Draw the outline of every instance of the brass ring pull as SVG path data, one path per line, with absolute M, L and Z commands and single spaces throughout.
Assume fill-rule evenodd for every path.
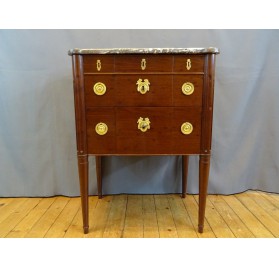
M 150 125 L 151 123 L 149 119 L 150 118 L 144 118 L 140 117 L 137 122 L 138 124 L 138 129 L 142 131 L 142 132 L 146 132 L 149 128 L 150 130 Z
M 94 84 L 93 90 L 96 95 L 104 95 L 106 91 L 106 87 L 104 83 L 100 82 L 98 82 Z
M 105 123 L 101 122 L 99 123 L 95 126 L 95 130 L 98 135 L 105 135 L 108 131 L 108 127 Z
M 188 82 L 187 82 L 183 84 L 182 87 L 182 93 L 186 95 L 190 95 L 193 94 L 194 90 L 194 85 L 192 83 Z
M 193 125 L 191 123 L 187 122 L 186 122 L 182 124 L 181 127 L 181 131 L 184 135 L 188 135 L 192 133 L 193 129 Z
M 137 86 L 137 91 L 141 93 L 142 94 L 147 94 L 145 93 L 149 91 L 149 87 L 150 83 L 148 79 L 143 79 L 145 80 L 139 79 L 138 80 L 136 84 Z

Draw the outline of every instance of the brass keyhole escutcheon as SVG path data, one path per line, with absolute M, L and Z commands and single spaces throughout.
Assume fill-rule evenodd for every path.
M 186 69 L 189 70 L 191 69 L 191 59 L 187 59 L 186 64 Z
M 192 133 L 193 129 L 193 125 L 191 123 L 187 122 L 186 122 L 182 124 L 181 127 L 181 131 L 184 135 L 188 135 Z
M 142 131 L 142 132 L 146 132 L 149 128 L 150 130 L 150 125 L 151 123 L 149 119 L 150 118 L 144 118 L 140 117 L 137 122 L 138 124 L 138 129 Z
M 99 123 L 95 126 L 95 130 L 98 135 L 105 135 L 108 131 L 108 127 L 105 123 L 101 122 Z
M 145 80 L 139 79 L 138 80 L 136 84 L 137 86 L 137 91 L 141 93 L 142 94 L 144 94 L 148 92 L 149 91 L 149 87 L 150 83 L 148 79 L 143 79 Z
M 104 83 L 100 82 L 98 82 L 94 84 L 93 90 L 96 95 L 104 95 L 106 91 L 106 87 Z
M 141 62 L 141 69 L 144 70 L 146 69 L 146 59 L 142 59 Z
M 99 72 L 101 69 L 101 60 L 98 59 L 96 63 L 97 69 Z
M 194 90 L 194 86 L 191 82 L 187 82 L 183 84 L 182 87 L 182 93 L 186 95 L 189 95 L 193 94 Z

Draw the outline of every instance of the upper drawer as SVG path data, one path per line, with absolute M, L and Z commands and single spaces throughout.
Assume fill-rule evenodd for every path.
M 114 72 L 114 55 L 84 55 L 83 58 L 83 63 L 84 73 L 88 73 L 92 72 L 103 73 Z
M 202 55 L 174 55 L 174 66 L 173 71 L 176 72 L 203 72 L 204 70 L 204 58 L 206 58 Z
M 170 72 L 172 71 L 172 67 L 173 59 L 172 55 L 148 55 L 145 54 L 141 55 L 116 55 L 115 58 L 115 71 L 118 72 L 135 72 L 139 73 L 152 72 Z

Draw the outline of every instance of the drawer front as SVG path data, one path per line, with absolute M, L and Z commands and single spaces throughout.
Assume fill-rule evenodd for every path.
M 205 56 L 201 55 L 175 55 L 174 58 L 174 66 L 173 71 L 176 72 L 203 72 L 204 70 L 204 60 Z
M 151 75 L 139 74 L 137 75 L 115 75 L 115 101 L 117 106 L 172 106 L 172 75 Z
M 162 108 L 127 108 L 117 108 L 116 117 L 116 133 L 117 137 L 116 142 L 116 148 L 119 153 L 128 154 L 163 154 L 171 151 L 171 125 L 172 109 Z M 147 128 L 145 132 L 139 129 L 140 125 L 143 126 L 140 122 L 141 117 L 147 126 L 147 119 L 151 122 L 149 123 L 150 129 Z
M 86 107 L 112 106 L 114 106 L 115 102 L 114 85 L 114 76 L 110 75 L 85 75 L 84 77 L 85 95 L 85 101 Z
M 87 129 L 87 148 L 89 154 L 111 154 L 115 153 L 115 137 L 116 133 L 115 128 L 115 121 L 114 108 L 97 108 L 88 110 L 86 115 Z M 105 124 L 107 127 L 107 132 L 104 131 L 104 127 L 101 123 Z
M 118 72 L 135 72 L 139 73 L 152 72 L 171 72 L 172 70 L 173 57 L 170 55 L 116 55 L 115 58 L 115 71 Z
M 119 154 L 178 154 L 200 154 L 201 123 L 201 108 L 197 107 L 193 108 L 176 108 L 174 109 L 165 107 L 159 108 L 147 107 L 149 108 L 118 108 L 116 112 L 116 149 Z M 148 119 L 150 128 L 145 131 L 145 128 L 141 131 L 140 118 L 148 126 Z M 189 133 L 182 132 L 182 126 L 186 124 L 186 131 L 190 125 Z
M 83 63 L 84 73 L 93 73 L 91 72 L 98 73 L 109 73 L 114 72 L 114 56 L 112 55 L 84 55 L 83 58 Z
M 202 106 L 202 99 L 203 83 L 203 79 L 204 79 L 203 75 L 174 75 L 173 80 L 173 102 L 174 106 Z
M 201 126 L 201 111 L 202 111 L 201 107 L 196 107 L 186 108 L 178 107 L 173 109 L 172 132 L 172 149 L 174 154 L 199 154 L 200 152 Z M 189 131 L 192 130 L 190 134 L 186 132 L 186 134 L 182 132 L 181 128 L 184 123 L 186 128 L 190 126 Z

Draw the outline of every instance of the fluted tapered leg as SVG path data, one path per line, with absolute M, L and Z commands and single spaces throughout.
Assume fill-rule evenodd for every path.
M 82 208 L 83 224 L 84 234 L 87 234 L 89 230 L 88 215 L 88 155 L 78 155 L 78 164 L 79 176 L 80 186 L 81 202 Z
M 98 193 L 98 198 L 101 199 L 102 197 L 102 157 L 100 156 L 95 156 L 96 168 L 97 183 Z
M 210 155 L 200 155 L 199 166 L 199 210 L 198 229 L 199 233 L 203 233 L 204 223 L 205 212 L 206 204 L 207 191 L 209 174 L 210 164 Z
M 183 157 L 182 155 L 182 198 L 185 198 L 187 190 L 187 184 L 188 168 L 189 157 L 188 155 L 184 155 Z

